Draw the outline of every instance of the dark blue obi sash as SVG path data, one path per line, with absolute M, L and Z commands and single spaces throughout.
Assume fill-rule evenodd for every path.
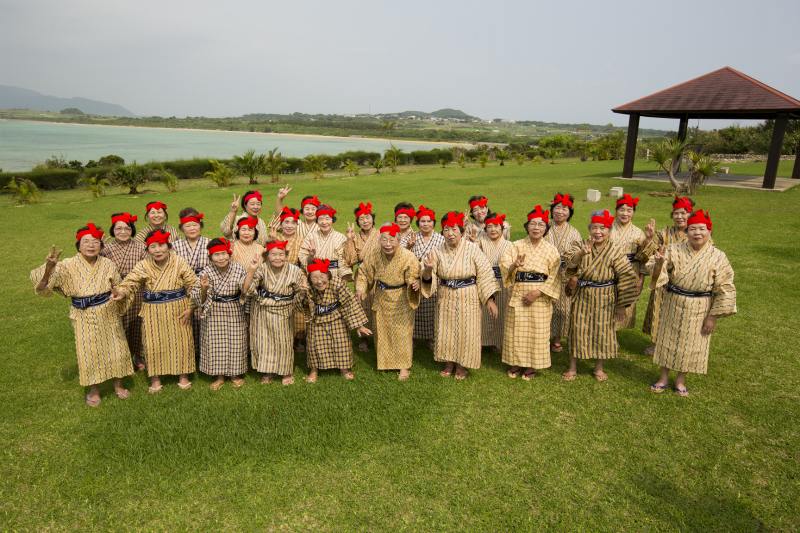
M 603 283 L 599 283 L 592 281 L 585 280 L 579 279 L 577 283 L 577 287 L 582 288 L 582 287 L 597 288 L 604 288 L 611 287 L 617 284 L 617 280 L 613 280 L 609 282 Z
M 83 310 L 92 307 L 104 304 L 110 300 L 111 292 L 108 292 L 100 294 L 86 297 L 71 297 L 72 305 L 74 308 Z
M 494 277 L 497 279 L 502 279 L 500 267 L 494 267 L 493 265 L 492 269 L 494 273 Z
M 342 304 L 338 301 L 328 306 L 324 306 L 316 305 L 316 312 L 315 310 L 317 316 L 323 316 L 331 313 L 340 307 Z
M 535 272 L 517 272 L 515 275 L 515 282 L 543 282 L 549 279 L 547 275 Z
M 447 280 L 445 279 L 441 279 L 441 284 L 452 289 L 456 289 L 463 288 L 471 286 L 476 285 L 476 276 L 471 276 L 473 277 L 458 279 L 451 279 Z
M 702 297 L 712 297 L 712 291 L 706 292 L 699 292 L 689 291 L 676 286 L 671 284 L 667 284 L 666 288 L 667 292 L 672 292 L 672 293 L 686 297 L 695 297 L 693 298 Z
M 376 283 L 378 287 L 382 290 L 391 290 L 400 289 L 406 286 L 406 284 L 405 283 L 401 285 L 395 286 L 390 286 L 379 280 Z
M 230 296 L 212 295 L 212 301 L 225 303 L 226 302 L 233 302 L 239 300 L 241 295 L 241 291 L 237 291 L 235 294 Z
M 185 289 L 181 288 L 176 290 L 170 290 L 155 292 L 145 290 L 143 294 L 144 302 L 157 304 L 180 300 L 186 298 L 187 294 Z
M 277 302 L 286 301 L 290 301 L 294 299 L 294 294 L 287 295 L 275 293 L 273 293 L 262 288 L 259 288 L 258 293 L 259 297 L 263 299 L 264 298 L 268 298 L 272 299 Z

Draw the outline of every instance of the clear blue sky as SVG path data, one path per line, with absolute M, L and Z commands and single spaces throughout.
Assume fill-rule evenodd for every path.
M 628 118 L 610 112 L 611 108 L 728 65 L 788 94 L 800 99 L 800 0 L 722 1 L 479 1 L 218 1 L 0 0 L 0 84 L 17 86 L 60 97 L 79 96 L 122 105 L 138 115 L 185 116 L 230 116 L 259 112 L 355 113 L 456 108 L 480 117 L 625 125 Z M 673 120 L 643 120 L 643 127 L 678 129 Z M 705 121 L 703 129 L 722 125 Z

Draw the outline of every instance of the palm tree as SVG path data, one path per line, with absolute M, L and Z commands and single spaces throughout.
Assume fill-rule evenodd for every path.
M 488 156 L 486 153 L 482 153 L 479 157 L 475 158 L 475 161 L 479 162 L 482 168 L 486 168 L 488 164 L 489 160 Z
M 324 179 L 324 170 L 326 169 L 327 163 L 326 156 L 310 154 L 302 160 L 307 170 L 313 173 L 315 179 Z
M 671 184 L 676 192 L 680 191 L 681 187 L 674 175 L 674 171 L 676 163 L 682 156 L 683 152 L 687 146 L 687 142 L 675 138 L 656 145 L 650 150 L 649 161 L 656 163 L 659 167 L 667 172 Z
M 345 163 L 340 166 L 340 168 L 344 168 L 348 173 L 352 177 L 358 176 L 360 169 L 359 165 L 355 161 L 348 159 Z
M 391 144 L 391 149 L 385 151 L 384 159 L 391 168 L 393 173 L 397 172 L 396 171 L 396 167 L 401 163 L 400 155 L 404 150 L 396 148 Z
M 683 185 L 683 191 L 687 194 L 694 194 L 698 186 L 704 186 L 708 178 L 712 175 L 716 175 L 720 170 L 719 162 L 712 160 L 710 156 L 700 156 L 700 154 L 689 153 L 690 157 L 693 155 L 697 156 L 696 160 L 693 159 L 694 164 Z
M 218 185 L 218 187 L 228 187 L 232 182 L 235 177 L 235 173 L 228 165 L 220 163 L 214 159 L 209 160 L 213 170 L 205 172 L 204 176 L 210 179 Z
M 280 152 L 277 152 L 278 148 L 277 147 L 267 153 L 266 160 L 265 169 L 272 177 L 271 183 L 278 183 L 280 180 L 280 175 L 284 169 L 288 167 L 288 164 L 282 156 Z
M 458 161 L 459 165 L 460 163 L 461 168 L 465 168 L 468 159 L 465 153 L 462 153 L 459 158 Z
M 500 166 L 504 166 L 504 161 L 508 159 L 510 155 L 506 152 L 502 150 L 498 150 L 495 154 L 495 158 L 499 161 L 500 161 Z
M 177 176 L 173 173 L 169 171 L 161 164 L 156 172 L 161 179 L 167 189 L 167 191 L 172 193 L 177 192 L 178 188 L 178 180 Z
M 147 182 L 149 178 L 150 172 L 147 168 L 142 165 L 137 164 L 135 160 L 131 164 L 118 167 L 113 170 L 108 174 L 112 180 L 120 186 L 129 187 L 129 194 L 138 194 L 139 192 L 137 188 Z
M 439 164 L 440 164 L 442 168 L 446 168 L 448 161 L 444 159 L 439 159 Z
M 396 125 L 396 121 L 392 121 L 384 120 L 386 121 L 382 121 L 380 128 L 381 133 L 384 129 L 387 133 L 389 137 L 390 145 L 391 147 L 391 135 Z
M 380 169 L 384 167 L 383 160 L 379 157 L 372 161 L 368 160 L 367 163 L 375 169 L 375 173 L 378 174 L 380 173 Z
M 4 188 L 9 190 L 16 197 L 20 204 L 29 204 L 40 203 L 43 194 L 33 182 L 24 178 L 13 177 Z
M 514 155 L 518 165 L 521 166 L 524 164 L 525 156 L 526 155 L 518 153 Z
M 266 167 L 266 158 L 265 154 L 255 154 L 255 149 L 248 149 L 242 156 L 234 155 L 234 160 L 231 166 L 237 172 L 242 175 L 248 175 L 250 184 L 258 184 L 256 176 L 264 171 Z
M 99 174 L 91 177 L 84 177 L 80 178 L 79 182 L 83 188 L 85 188 L 90 191 L 95 199 L 104 195 L 104 188 L 110 185 L 110 180 L 100 177 L 103 176 Z
M 560 153 L 558 149 L 553 148 L 553 149 L 548 150 L 547 155 L 548 153 L 548 158 L 552 159 L 551 160 L 551 165 L 555 165 L 555 159 L 559 156 L 559 152 Z

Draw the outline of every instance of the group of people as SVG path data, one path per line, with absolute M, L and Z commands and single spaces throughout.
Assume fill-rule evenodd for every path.
M 607 380 L 602 363 L 618 355 L 617 330 L 636 326 L 636 302 L 648 275 L 652 291 L 643 329 L 652 339 L 651 353 L 662 374 L 650 387 L 656 393 L 667 389 L 671 370 L 677 371 L 673 390 L 687 396 L 686 373 L 706 373 L 710 338 L 718 318 L 736 313 L 736 295 L 730 262 L 711 240 L 712 219 L 688 198 L 674 198 L 671 226 L 656 232 L 654 219 L 641 229 L 632 224 L 639 199 L 626 194 L 616 202 L 615 213 L 598 209 L 589 214 L 587 240 L 572 225 L 575 197 L 558 193 L 546 210 L 539 204 L 522 220 L 526 238 L 512 242 L 506 215 L 492 211 L 485 196 L 470 197 L 467 209 L 437 216 L 431 208 L 401 202 L 394 208 L 394 219 L 378 226 L 370 203 L 359 202 L 344 234 L 333 229 L 337 211 L 314 196 L 305 196 L 297 209 L 282 205 L 291 188 L 280 189 L 271 220 L 261 219 L 262 195 L 256 190 L 235 198 L 216 238 L 203 237 L 204 215 L 190 206 L 180 211 L 178 228 L 168 225 L 168 207 L 163 202 L 149 202 L 145 210 L 146 228 L 136 231 L 137 215 L 113 213 L 108 235 L 93 222 L 77 230 L 75 256 L 60 261 L 54 244 L 43 265 L 30 273 L 36 294 L 49 296 L 56 292 L 72 299 L 70 317 L 74 330 L 81 385 L 90 387 L 86 405 L 99 405 L 99 384 L 112 378 L 118 398 L 130 397 L 121 380 L 138 369 L 148 371 L 151 394 L 162 391 L 161 375 L 178 375 L 178 388 L 189 389 L 194 370 L 217 377 L 209 387 L 217 391 L 228 379 L 235 388 L 243 385 L 249 362 L 266 383 L 293 384 L 294 352 L 306 352 L 309 384 L 316 382 L 320 370 L 337 369 L 345 379 L 354 379 L 352 329 L 360 336 L 359 350 L 368 350 L 367 338 L 374 337 L 378 370 L 398 370 L 398 380 L 409 379 L 416 342 L 424 342 L 443 366 L 440 376 L 461 379 L 480 366 L 483 346 L 500 353 L 510 378 L 532 379 L 538 371 L 551 366 L 551 352 L 563 351 L 562 338 L 569 338 L 569 366 L 562 379 L 576 380 L 578 359 L 594 359 L 594 380 Z

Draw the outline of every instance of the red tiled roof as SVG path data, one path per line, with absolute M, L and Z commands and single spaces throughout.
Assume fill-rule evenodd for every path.
M 797 113 L 800 109 L 800 101 L 795 99 L 729 67 L 724 68 L 615 108 L 611 110 L 618 113 L 668 114 L 691 113 L 723 114 L 728 113 L 744 114 L 748 112 L 783 111 Z

